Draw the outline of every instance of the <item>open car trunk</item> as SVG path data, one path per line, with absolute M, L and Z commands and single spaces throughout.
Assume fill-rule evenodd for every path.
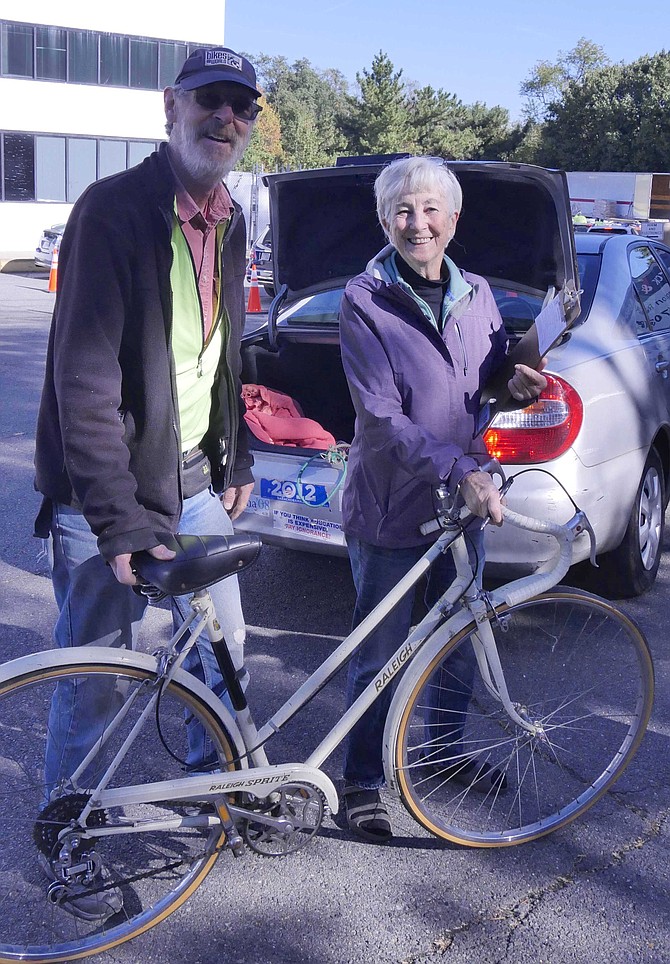
M 387 242 L 376 217 L 373 187 L 380 164 L 356 165 L 268 176 L 275 292 L 266 327 L 246 338 L 243 347 L 243 383 L 290 396 L 303 416 L 316 422 L 339 443 L 351 443 L 354 429 L 354 413 L 340 359 L 338 313 L 342 289 Z M 483 275 L 491 284 L 511 338 L 521 335 L 532 323 L 548 294 L 576 284 L 577 272 L 566 178 L 563 173 L 525 165 L 496 162 L 454 162 L 449 165 L 461 182 L 464 200 L 456 235 L 447 251 L 459 267 Z M 278 445 L 254 439 L 256 484 L 249 508 L 238 521 L 239 528 L 257 532 L 266 541 L 308 550 L 344 553 L 346 544 L 340 527 L 342 488 L 347 465 L 338 454 L 297 445 Z

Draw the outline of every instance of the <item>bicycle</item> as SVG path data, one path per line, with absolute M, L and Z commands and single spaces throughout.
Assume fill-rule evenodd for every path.
M 505 508 L 506 522 L 555 537 L 559 549 L 550 567 L 487 592 L 476 588 L 461 521 L 443 504 L 428 528 L 442 528 L 440 536 L 398 585 L 258 730 L 224 642 L 206 586 L 252 563 L 260 549 L 256 537 L 179 537 L 181 551 L 169 564 L 139 553 L 134 562 L 150 596 L 193 592 L 190 615 L 168 644 L 152 654 L 88 647 L 27 655 L 0 667 L 0 804 L 5 832 L 0 867 L 3 900 L 21 912 L 0 915 L 0 961 L 70 961 L 109 949 L 155 926 L 187 900 L 207 875 L 223 849 L 238 857 L 247 849 L 270 856 L 290 853 L 314 839 L 326 815 L 338 812 L 337 788 L 320 768 L 379 692 L 399 676 L 383 738 L 387 782 L 419 824 L 441 839 L 474 847 L 503 847 L 535 840 L 573 821 L 609 789 L 636 752 L 650 717 L 654 684 L 652 660 L 644 635 L 630 618 L 608 602 L 580 590 L 557 586 L 570 565 L 572 541 L 593 534 L 581 511 L 563 526 L 525 518 Z M 370 684 L 303 763 L 269 764 L 265 744 L 324 686 L 404 594 L 421 579 L 440 553 L 452 551 L 457 577 Z M 53 690 L 59 684 L 103 693 L 110 711 L 93 746 L 54 788 L 44 786 L 43 765 Z M 450 658 L 461 646 L 474 648 L 475 677 L 458 754 L 450 753 L 438 706 L 449 706 Z M 235 713 L 181 666 L 186 650 L 205 626 L 225 677 Z M 123 895 L 123 910 L 106 920 L 85 924 L 60 906 L 73 884 L 99 890 L 115 886 Z M 216 749 L 216 773 L 185 774 L 183 714 L 198 716 Z M 464 781 L 458 769 L 476 758 L 504 772 L 506 785 L 484 791 L 473 778 Z M 38 854 L 49 861 L 54 880 L 47 887 L 38 867 Z M 108 877 L 95 876 L 103 864 Z

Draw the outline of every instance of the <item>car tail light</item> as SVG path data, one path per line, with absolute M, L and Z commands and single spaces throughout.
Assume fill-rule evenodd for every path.
M 566 381 L 555 375 L 546 375 L 547 386 L 536 402 L 526 407 L 514 411 L 498 413 L 483 438 L 489 454 L 504 464 L 542 463 L 553 459 L 564 453 L 573 443 L 581 427 L 583 416 L 583 406 L 579 394 Z

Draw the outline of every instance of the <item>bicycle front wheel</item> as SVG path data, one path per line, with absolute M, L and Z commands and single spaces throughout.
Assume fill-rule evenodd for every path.
M 472 647 L 473 623 L 447 645 L 413 681 L 406 681 L 409 692 L 392 749 L 397 784 L 403 803 L 416 820 L 435 835 L 462 845 L 500 848 L 536 839 L 565 825 L 591 806 L 618 778 L 639 746 L 650 715 L 653 698 L 653 667 L 645 637 L 629 618 L 602 599 L 574 590 L 558 589 L 527 602 L 500 610 L 491 622 L 510 699 L 520 717 L 533 725 L 533 733 L 513 721 L 481 676 Z
M 138 739 L 129 747 L 108 786 L 117 788 L 185 777 L 186 721 L 200 720 L 223 769 L 235 768 L 233 742 L 210 708 L 184 685 L 175 681 L 163 687 L 157 700 L 154 673 L 130 660 L 122 665 L 77 662 L 77 655 L 66 665 L 47 664 L 3 681 L 0 693 L 0 961 L 53 962 L 71 960 L 107 950 L 153 926 L 184 902 L 209 872 L 224 841 L 221 827 L 165 827 L 166 819 L 177 823 L 187 812 L 176 803 L 130 803 L 108 810 L 93 809 L 86 825 L 120 832 L 71 843 L 71 866 L 50 862 L 63 853 L 62 831 L 76 821 L 112 758 L 146 710 Z M 60 779 L 68 778 L 62 720 L 69 700 L 96 702 L 102 709 L 99 734 L 107 741 L 78 781 L 77 793 L 66 785 L 60 787 L 45 783 L 45 759 L 59 759 Z M 53 874 L 53 866 L 72 874 L 73 888 L 61 887 L 64 877 Z M 106 918 L 97 911 L 100 899 L 115 913 Z M 69 757 L 71 762 L 82 755 L 76 744 Z M 90 733 L 81 735 L 81 743 L 95 742 Z

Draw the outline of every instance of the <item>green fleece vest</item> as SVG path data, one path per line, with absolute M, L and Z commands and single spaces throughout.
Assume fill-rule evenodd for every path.
M 211 406 L 211 394 L 215 375 L 221 355 L 224 339 L 227 335 L 227 318 L 222 304 L 214 305 L 214 320 L 207 342 L 203 344 L 204 325 L 202 308 L 191 253 L 179 223 L 175 218 L 172 234 L 173 261 L 171 271 L 171 284 L 173 303 L 172 348 L 175 364 L 182 452 L 187 451 L 200 443 L 209 426 Z M 216 227 L 218 252 L 224 225 Z M 222 267 L 219 263 L 219 278 Z

